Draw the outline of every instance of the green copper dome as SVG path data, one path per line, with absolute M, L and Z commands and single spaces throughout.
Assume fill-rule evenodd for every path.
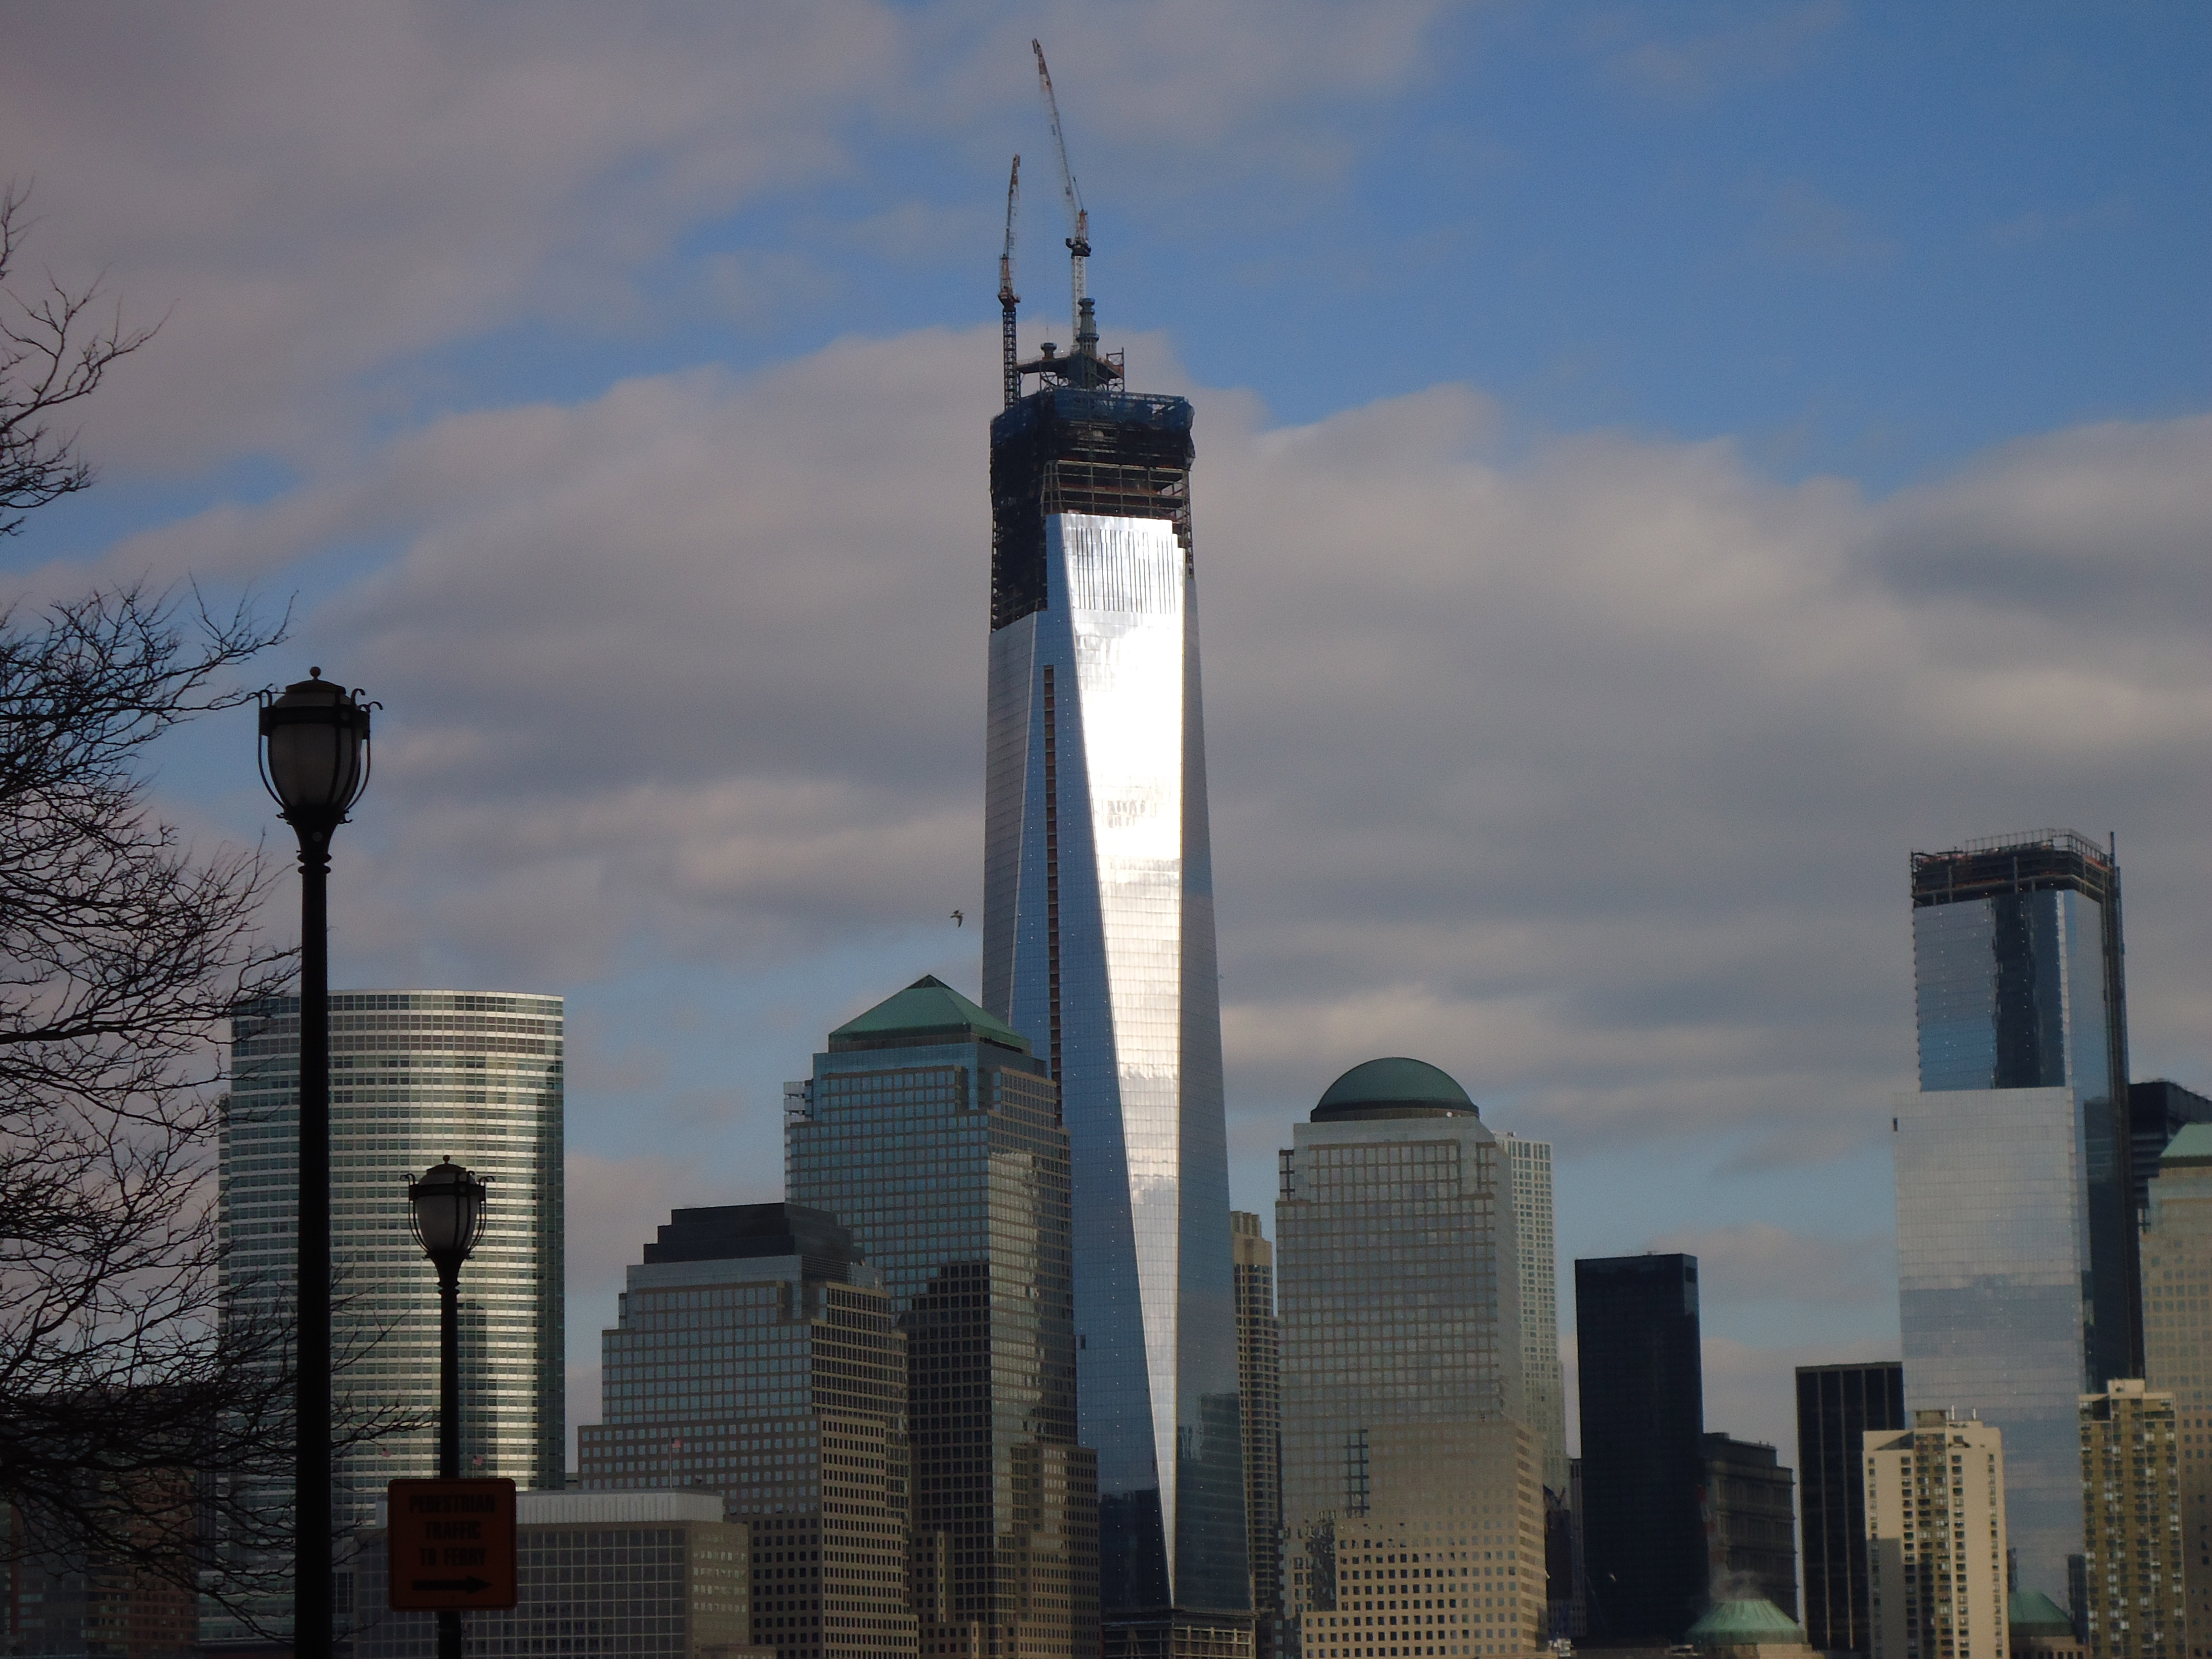
M 2016 1636 L 2071 1638 L 2074 1633 L 2070 1617 L 2045 1594 L 2036 1591 L 2014 1591 L 2008 1597 L 2008 1621 L 2012 1633 Z
M 1480 1115 L 1465 1091 L 1447 1073 L 1425 1062 L 1404 1056 L 1370 1060 L 1350 1069 L 1330 1085 L 1310 1115 L 1314 1123 L 1374 1118 Z
M 1019 1033 L 931 975 L 926 976 L 830 1033 L 829 1046 L 830 1052 L 914 1046 L 981 1039 L 1029 1054 L 1030 1042 Z
M 1692 1626 L 1685 1638 L 1690 1644 L 1706 1647 L 1724 1647 L 1787 1644 L 1805 1645 L 1808 1639 L 1802 1627 L 1771 1601 L 1762 1598 L 1718 1602 Z

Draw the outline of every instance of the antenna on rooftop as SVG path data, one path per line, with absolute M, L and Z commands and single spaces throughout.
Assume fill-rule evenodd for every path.
M 1001 258 L 999 297 L 1002 312 L 1002 360 L 1005 402 L 1009 407 L 1019 400 L 1022 392 L 1016 340 L 1016 310 L 1019 299 L 1013 288 L 1012 280 L 1020 155 L 1013 156 L 1007 191 L 1005 234 Z

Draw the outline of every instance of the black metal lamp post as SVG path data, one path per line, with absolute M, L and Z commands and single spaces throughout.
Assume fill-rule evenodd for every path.
M 369 771 L 370 703 L 321 678 L 316 667 L 308 680 L 289 685 L 276 697 L 264 693 L 258 717 L 262 780 L 298 836 L 301 890 L 301 953 L 299 1062 L 299 1138 L 294 1644 L 297 1659 L 330 1659 L 332 1645 L 331 1536 L 332 1479 L 327 880 L 331 836 L 363 792 Z
M 458 1287 L 459 1271 L 481 1235 L 488 1187 L 486 1182 L 447 1159 L 434 1166 L 408 1188 L 414 1234 L 437 1271 L 441 1301 L 441 1364 L 439 1477 L 454 1480 L 461 1476 L 460 1417 L 460 1376 L 458 1347 Z M 462 1659 L 461 1613 L 456 1610 L 439 1613 L 438 1659 Z

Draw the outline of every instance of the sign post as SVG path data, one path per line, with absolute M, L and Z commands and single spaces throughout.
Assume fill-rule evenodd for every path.
M 388 1606 L 394 1610 L 452 1612 L 511 1609 L 518 1604 L 515 1483 L 507 1479 L 395 1480 L 388 1484 Z

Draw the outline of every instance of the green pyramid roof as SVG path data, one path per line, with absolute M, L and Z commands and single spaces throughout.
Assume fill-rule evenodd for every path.
M 1808 1638 L 1801 1626 L 1770 1601 L 1764 1598 L 1717 1602 L 1690 1628 L 1686 1639 L 1692 1644 L 1705 1646 L 1732 1646 L 1790 1644 L 1805 1645 Z
M 2185 1125 L 2167 1145 L 2160 1161 L 2161 1165 L 2185 1166 L 2212 1164 L 2212 1123 L 2190 1123 Z
M 2025 1636 L 2071 1637 L 2074 1630 L 2069 1616 L 2041 1591 L 2014 1591 L 2008 1597 L 2008 1620 L 2013 1634 Z
M 1031 1045 L 1021 1034 L 933 975 L 926 976 L 830 1033 L 829 1048 L 833 1052 L 881 1048 L 917 1046 L 928 1042 L 981 1039 L 1029 1054 Z

